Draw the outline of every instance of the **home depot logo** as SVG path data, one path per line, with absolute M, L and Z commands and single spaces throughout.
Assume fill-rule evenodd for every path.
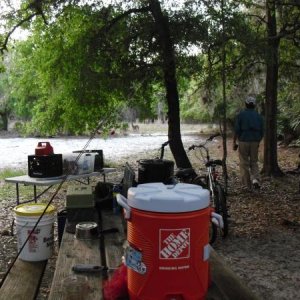
M 183 228 L 181 229 L 160 229 L 160 250 L 159 248 L 160 254 L 160 259 L 173 259 L 190 258 L 190 228 Z

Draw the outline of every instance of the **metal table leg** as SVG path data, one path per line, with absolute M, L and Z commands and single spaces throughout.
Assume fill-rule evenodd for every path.
M 34 200 L 36 204 L 37 202 L 37 194 L 36 185 L 34 185 Z
M 19 205 L 19 185 L 20 184 L 16 183 L 16 191 L 17 205 Z

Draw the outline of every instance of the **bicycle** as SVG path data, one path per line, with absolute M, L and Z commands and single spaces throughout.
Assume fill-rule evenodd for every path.
M 210 158 L 209 150 L 207 144 L 212 141 L 215 137 L 220 136 L 220 134 L 216 134 L 209 137 L 204 143 L 197 145 L 192 145 L 188 148 L 188 152 L 192 150 L 199 149 L 200 151 L 201 157 L 206 169 L 206 173 L 204 174 L 198 175 L 193 168 L 185 169 L 181 169 L 176 172 L 175 176 L 182 182 L 200 185 L 204 188 L 210 190 L 211 198 L 211 204 L 215 211 L 217 213 L 221 215 L 223 219 L 222 237 L 225 238 L 228 234 L 228 218 L 227 201 L 224 189 L 218 178 L 218 167 L 222 165 L 222 161 L 218 159 L 215 160 Z M 211 238 L 211 243 L 213 243 L 216 238 L 217 234 L 217 228 L 214 223 L 212 227 Z M 203 153 L 204 150 L 205 156 Z
M 206 189 L 208 189 L 208 185 L 203 181 L 203 176 L 198 176 L 194 169 L 192 168 L 188 168 L 190 169 L 181 169 L 174 174 L 169 180 L 169 183 L 174 184 L 176 184 L 180 182 L 199 185 Z M 215 216 L 216 217 L 212 217 L 212 218 L 209 235 L 209 244 L 213 244 L 217 237 L 217 232 L 220 225 L 219 217 Z M 165 147 L 169 144 L 168 140 L 161 145 L 160 150 L 159 158 L 161 161 L 164 157 L 164 151 Z M 216 210 L 215 208 L 215 212 L 217 212 Z

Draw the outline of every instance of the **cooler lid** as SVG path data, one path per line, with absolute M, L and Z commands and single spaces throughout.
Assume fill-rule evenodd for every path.
M 210 202 L 210 192 L 198 185 L 179 183 L 175 185 L 165 185 L 162 183 L 147 183 L 145 184 L 141 184 L 136 187 L 131 187 L 128 191 L 128 205 L 131 207 L 142 210 L 154 212 L 166 212 L 170 213 L 185 212 L 200 210 L 208 207 Z

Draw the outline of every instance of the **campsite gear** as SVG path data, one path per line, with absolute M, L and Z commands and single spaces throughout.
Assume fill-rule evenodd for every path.
M 128 200 L 120 194 L 117 195 L 117 201 L 124 209 L 127 222 L 127 237 L 129 244 L 126 250 L 125 261 L 128 271 L 128 289 L 131 300 L 140 299 L 150 299 L 163 300 L 180 299 L 191 300 L 204 299 L 209 285 L 209 265 L 208 261 L 210 249 L 209 242 L 209 226 L 212 210 L 209 206 L 210 200 L 209 191 L 197 185 L 180 183 L 176 185 L 165 185 L 161 183 L 150 183 L 139 185 L 128 190 Z
M 77 151 L 73 151 L 73 153 L 91 153 L 95 154 L 94 167 L 93 171 L 101 171 L 103 169 L 104 165 L 104 161 L 103 150 L 75 150 Z
M 113 207 L 113 186 L 115 186 L 111 183 L 98 181 L 94 189 L 95 201 L 95 202 L 97 209 L 101 210 L 104 209 L 112 209 Z
M 63 209 L 57 212 L 57 223 L 58 239 L 58 243 L 59 247 L 60 247 L 62 239 L 65 226 L 67 218 L 67 210 L 65 209 Z
M 47 205 L 42 203 L 36 204 L 22 204 L 17 206 L 13 209 L 15 213 L 15 219 L 17 235 L 18 250 L 20 250 L 28 237 L 30 235 L 29 239 L 18 257 L 25 261 L 39 261 L 46 260 L 52 256 L 54 240 L 53 241 L 54 231 L 54 214 L 56 209 L 53 205 L 49 205 L 46 211 L 45 210 Z M 43 213 L 44 214 L 34 230 L 32 231 L 37 222 Z
M 98 238 L 98 226 L 96 222 L 81 222 L 77 224 L 76 225 L 75 238 L 82 240 L 89 240 L 93 239 Z
M 93 191 L 91 185 L 69 185 L 67 191 L 66 199 L 66 203 L 67 217 L 68 223 L 75 223 L 93 221 L 98 221 L 98 216 L 97 212 L 95 208 L 95 201 Z
M 35 154 L 36 156 L 45 155 L 49 155 L 54 154 L 53 148 L 49 142 L 38 142 L 38 144 L 36 148 L 35 149 Z
M 42 178 L 57 177 L 62 175 L 62 154 L 54 154 L 53 148 L 49 142 L 39 142 L 35 150 L 35 155 L 28 155 L 28 176 L 36 178 Z
M 104 299 L 109 299 L 113 300 L 120 299 L 129 299 L 128 295 L 127 280 L 127 267 L 122 263 L 119 268 L 115 270 L 112 276 L 109 280 L 105 281 L 104 284 L 103 289 Z
M 174 162 L 170 160 L 162 159 L 143 159 L 138 161 L 139 164 L 138 169 L 138 182 L 139 184 L 156 182 L 169 183 L 174 174 Z
M 78 153 L 65 153 L 67 154 L 63 154 L 63 174 L 72 175 L 82 174 L 86 174 L 94 172 L 95 156 L 96 158 L 97 153 L 83 153 L 79 155 Z
M 72 267 L 72 270 L 77 273 L 104 273 L 108 271 L 114 271 L 118 269 L 114 268 L 109 268 L 105 266 L 96 265 L 90 264 L 77 264 Z
M 62 154 L 53 154 L 49 155 L 29 155 L 28 158 L 28 175 L 31 177 L 37 178 L 41 178 L 58 177 L 62 175 Z

